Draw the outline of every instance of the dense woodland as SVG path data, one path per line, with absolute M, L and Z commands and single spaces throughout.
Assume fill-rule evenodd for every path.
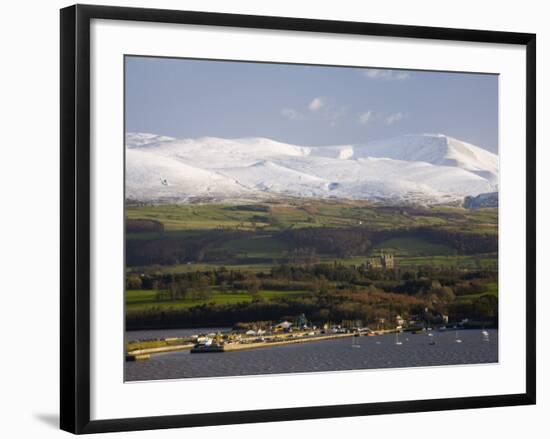
M 243 270 L 230 270 L 223 268 L 204 272 L 196 271 L 178 274 L 146 275 L 132 275 L 127 277 L 127 289 L 149 289 L 155 291 L 157 301 L 162 302 L 186 299 L 200 300 L 205 303 L 193 307 L 135 312 L 127 314 L 127 327 L 131 329 L 153 327 L 218 326 L 232 326 L 240 322 L 275 321 L 305 313 L 310 320 L 318 324 L 348 320 L 360 320 L 365 324 L 390 328 L 396 315 L 428 324 L 442 323 L 442 316 L 447 315 L 452 322 L 458 322 L 465 318 L 484 322 L 490 325 L 496 325 L 498 321 L 498 300 L 493 294 L 482 294 L 497 283 L 497 274 L 491 271 L 463 271 L 450 268 L 440 269 L 425 267 L 414 270 L 369 270 L 364 266 L 346 266 L 336 263 L 332 264 L 295 265 L 285 264 L 272 267 L 269 273 L 259 273 Z M 252 296 L 253 301 L 234 304 L 221 304 L 208 301 L 214 292 L 225 294 L 245 293 Z M 301 295 L 264 300 L 259 293 L 263 290 L 304 291 Z

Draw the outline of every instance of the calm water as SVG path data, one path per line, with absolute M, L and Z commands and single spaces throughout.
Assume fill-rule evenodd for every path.
M 189 350 L 152 356 L 148 361 L 125 362 L 125 377 L 127 381 L 187 378 L 249 375 L 262 374 L 309 372 L 404 367 L 491 363 L 498 362 L 498 331 L 489 329 L 489 341 L 484 341 L 480 330 L 463 330 L 458 332 L 461 343 L 455 342 L 455 331 L 450 330 L 445 332 L 434 332 L 433 338 L 423 334 L 400 334 L 401 345 L 395 345 L 395 334 L 372 337 L 359 337 L 360 348 L 352 348 L 352 337 L 340 339 L 223 353 L 190 354 Z M 429 345 L 431 339 L 436 341 L 435 345 Z

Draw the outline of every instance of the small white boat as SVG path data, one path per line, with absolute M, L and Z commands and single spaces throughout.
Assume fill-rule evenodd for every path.
M 395 345 L 402 345 L 402 343 L 399 339 L 399 332 L 394 333 L 396 334 L 395 341 Z

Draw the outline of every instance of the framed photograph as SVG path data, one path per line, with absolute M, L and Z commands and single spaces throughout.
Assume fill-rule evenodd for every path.
M 73 434 L 535 404 L 535 34 L 227 14 L 77 5 L 61 9 L 61 427 Z

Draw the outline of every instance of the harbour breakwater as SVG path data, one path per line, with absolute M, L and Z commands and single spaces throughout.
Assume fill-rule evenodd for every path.
M 345 333 L 313 334 L 306 332 L 300 333 L 288 333 L 277 335 L 269 335 L 261 338 L 253 337 L 237 341 L 225 342 L 211 352 L 228 352 L 281 346 L 300 343 L 306 343 L 330 340 L 341 338 L 352 337 L 361 335 L 366 336 L 366 332 L 362 334 L 349 332 Z M 192 350 L 196 343 L 189 341 L 189 338 L 181 339 L 173 338 L 167 341 L 172 344 L 167 345 L 136 349 L 130 348 L 126 355 L 126 361 L 137 361 L 149 359 L 151 355 L 184 350 Z M 387 333 L 397 332 L 394 330 L 382 330 L 371 334 L 381 335 Z M 166 343 L 166 340 L 162 340 L 157 343 Z M 203 351 L 208 353 L 208 348 Z M 134 345 L 139 345 L 139 343 L 134 343 Z

